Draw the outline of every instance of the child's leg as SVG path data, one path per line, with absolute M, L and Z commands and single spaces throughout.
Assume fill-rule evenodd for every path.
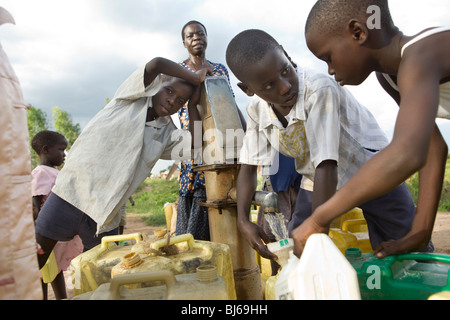
M 47 261 L 48 258 L 57 242 L 57 241 L 40 235 L 40 234 L 36 233 L 36 242 L 40 245 L 43 252 L 42 254 L 38 254 L 38 258 L 39 268 L 40 270 L 44 266 Z
M 65 299 L 67 298 L 67 294 L 66 290 L 64 274 L 63 271 L 60 271 L 51 284 L 52 284 L 52 288 L 54 292 L 56 300 L 60 300 Z
M 35 234 L 36 237 L 36 241 L 40 246 L 42 250 L 42 253 L 38 253 L 38 259 L 39 269 L 43 269 L 42 268 L 46 263 L 50 254 L 52 251 L 56 243 L 56 241 L 48 238 L 43 237 L 38 234 Z M 48 284 L 46 283 L 41 279 L 42 288 L 43 296 L 43 300 L 48 300 Z
M 48 300 L 48 284 L 46 283 L 41 279 L 42 290 L 43 294 L 43 300 Z

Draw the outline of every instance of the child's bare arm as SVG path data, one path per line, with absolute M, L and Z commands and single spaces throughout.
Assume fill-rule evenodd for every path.
M 189 115 L 189 130 L 191 134 L 192 138 L 192 147 L 196 148 L 195 141 L 195 137 L 203 137 L 202 132 L 198 132 L 197 131 L 198 127 L 202 131 L 202 127 L 201 122 L 202 122 L 197 106 L 200 100 L 201 94 L 201 86 L 197 86 L 194 90 L 192 95 L 190 98 L 187 106 Z M 195 123 L 200 123 L 200 125 L 196 127 Z
M 276 255 L 270 252 L 264 242 L 268 243 L 269 239 L 262 229 L 257 225 L 251 222 L 249 219 L 251 204 L 257 185 L 257 167 L 255 166 L 242 164 L 240 168 L 237 180 L 237 196 L 238 226 L 239 230 L 243 236 L 248 242 L 252 248 L 256 250 L 261 256 L 270 259 L 277 259 Z
M 336 193 L 337 183 L 337 163 L 334 161 L 328 160 L 323 162 L 316 168 L 314 180 L 314 187 L 312 205 L 312 209 L 313 211 L 328 200 Z M 329 230 L 329 225 L 320 226 L 316 225 L 312 227 L 309 225 L 310 219 L 308 219 L 294 230 L 291 235 L 294 241 L 295 248 L 294 249 L 294 253 L 299 257 L 304 247 L 309 236 L 314 233 L 324 233 L 328 234 Z
M 208 72 L 209 71 L 204 69 L 194 73 L 185 68 L 179 64 L 164 58 L 158 57 L 153 59 L 146 64 L 145 70 L 144 81 L 144 85 L 147 86 L 161 73 L 171 76 L 183 79 L 197 86 L 201 84 L 204 80 Z
M 314 189 L 312 203 L 312 209 L 313 211 L 319 206 L 325 202 L 329 199 L 335 194 L 337 186 L 338 178 L 337 169 L 337 165 L 336 161 L 328 160 L 324 161 L 316 168 L 314 180 Z
M 439 99 L 439 87 L 440 69 L 434 63 L 428 64 L 422 61 L 421 65 L 426 65 L 426 71 L 419 68 L 413 68 L 410 64 L 408 69 L 400 74 L 399 86 L 402 94 L 401 111 L 407 110 L 417 108 L 412 119 L 406 119 L 407 112 L 399 113 L 399 122 L 405 124 L 410 123 L 409 131 L 415 130 L 418 135 L 424 134 L 425 140 L 412 140 L 410 148 L 425 156 L 425 165 L 419 170 L 419 188 L 417 208 L 411 231 L 400 240 L 381 244 L 380 248 L 376 248 L 377 255 L 381 257 L 406 251 L 418 251 L 424 249 L 430 240 L 439 203 L 448 152 L 447 146 L 434 120 Z M 431 125 L 431 137 L 426 137 Z M 410 61 L 416 65 L 419 61 Z M 433 65 L 436 68 L 433 73 Z M 416 119 L 416 124 L 413 119 Z
M 41 195 L 37 196 L 33 196 L 32 199 L 32 204 L 33 216 L 34 220 L 36 220 L 38 216 L 42 203 L 43 196 Z
M 440 198 L 448 151 L 447 146 L 439 131 L 436 126 L 431 142 L 426 165 L 419 172 L 419 187 L 417 208 L 412 227 L 409 233 L 399 240 L 382 243 L 374 252 L 380 258 L 394 254 L 398 254 L 407 251 L 420 251 L 427 247 L 431 238 L 435 220 Z
M 310 218 L 303 223 L 300 230 L 295 231 L 295 252 L 298 256 L 303 249 L 304 241 L 311 233 L 320 232 L 328 227 L 332 220 L 349 210 L 361 204 L 387 193 L 403 182 L 411 175 L 425 166 L 429 153 L 431 137 L 435 129 L 435 118 L 438 106 L 439 84 L 439 76 L 428 67 L 421 70 L 416 67 L 408 66 L 406 74 L 399 73 L 399 86 L 402 98 L 392 143 L 366 163 L 329 201 L 318 207 Z M 432 183 L 437 184 L 437 180 Z

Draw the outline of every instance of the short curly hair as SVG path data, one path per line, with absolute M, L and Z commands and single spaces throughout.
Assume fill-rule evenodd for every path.
M 246 72 L 246 67 L 250 66 L 258 62 L 265 57 L 266 53 L 271 50 L 280 46 L 278 42 L 270 35 L 264 31 L 256 29 L 250 29 L 241 32 L 232 39 L 229 44 L 226 51 L 226 63 L 237 78 L 242 81 L 242 77 Z
M 207 31 L 205 26 L 200 22 L 196 20 L 192 20 L 188 22 L 182 27 L 181 34 L 181 35 L 183 42 L 185 39 L 185 37 L 184 32 L 187 27 L 188 26 L 192 24 L 198 24 L 203 27 L 204 31 L 205 31 L 205 35 L 207 35 Z
M 389 30 L 393 28 L 394 24 L 390 12 L 388 4 L 388 0 L 318 0 L 311 10 L 307 19 L 305 27 L 305 34 L 311 31 L 319 31 L 326 35 L 334 35 L 342 31 L 346 24 L 353 18 L 368 19 L 372 14 L 367 12 L 369 7 L 374 5 L 380 8 L 381 20 L 381 28 Z
M 34 136 L 31 143 L 31 146 L 35 152 L 39 155 L 42 151 L 43 146 L 53 146 L 60 142 L 62 139 L 66 139 L 63 135 L 57 132 L 48 130 L 43 130 L 45 131 L 41 131 Z

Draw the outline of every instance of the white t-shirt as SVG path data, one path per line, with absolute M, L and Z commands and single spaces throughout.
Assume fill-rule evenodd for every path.
M 121 207 L 149 174 L 156 163 L 159 159 L 171 159 L 174 148 L 187 148 L 189 152 L 183 153 L 185 157 L 190 157 L 190 133 L 182 130 L 177 130 L 170 117 L 161 117 L 146 123 L 147 109 L 152 106 L 152 97 L 161 89 L 161 80 L 159 75 L 146 89 L 144 85 L 144 67 L 131 75 L 116 92 L 114 99 L 89 122 L 70 150 L 63 168 L 59 173 L 53 192 L 57 195 L 88 215 L 97 223 L 97 233 L 110 231 L 118 226 L 121 218 L 119 211 Z M 179 136 L 179 140 L 174 140 L 175 136 Z

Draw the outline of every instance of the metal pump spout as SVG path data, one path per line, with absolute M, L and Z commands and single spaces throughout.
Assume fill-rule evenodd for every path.
M 279 213 L 278 202 L 278 197 L 277 193 L 273 192 L 260 191 L 256 191 L 254 196 L 253 199 L 252 203 L 258 205 L 262 207 L 265 214 L 270 213 Z
M 254 195 L 252 200 L 252 204 L 262 207 L 265 214 L 275 213 L 279 213 L 278 201 L 278 197 L 277 193 L 273 192 L 261 191 L 256 191 Z M 232 188 L 228 195 L 231 200 L 237 201 L 237 195 L 236 188 Z

